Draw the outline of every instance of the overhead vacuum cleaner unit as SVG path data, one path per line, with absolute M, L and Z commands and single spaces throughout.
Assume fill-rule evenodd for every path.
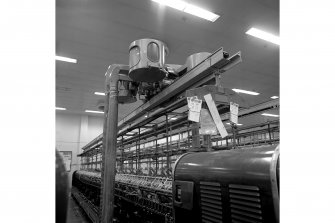
M 206 52 L 199 52 L 201 53 L 196 53 L 191 55 L 187 57 L 185 65 L 187 67 L 187 71 L 191 70 L 192 69 L 204 60 L 208 58 L 211 54 L 212 53 Z
M 161 81 L 165 77 L 167 72 L 164 68 L 165 62 L 165 58 L 168 53 L 168 49 L 165 43 L 161 41 L 153 39 L 142 39 L 134 41 L 130 44 L 129 51 L 129 77 L 135 81 L 146 82 L 154 82 Z

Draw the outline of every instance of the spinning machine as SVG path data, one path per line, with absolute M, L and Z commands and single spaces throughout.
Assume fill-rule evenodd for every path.
M 227 113 L 229 102 L 236 102 L 243 105 L 241 98 L 221 85 L 223 74 L 241 61 L 240 53 L 231 56 L 221 48 L 213 53 L 206 52 L 194 54 L 188 57 L 184 65 L 165 64 L 169 51 L 165 43 L 152 39 L 142 39 L 132 42 L 129 48 L 129 65 L 114 64 L 109 67 L 106 74 L 106 88 L 104 133 L 84 147 L 81 156 L 89 154 L 101 158 L 92 165 L 83 165 L 83 169 L 73 172 L 72 195 L 84 210 L 92 222 L 265 222 L 279 222 L 279 146 L 275 144 L 251 148 L 250 147 L 215 151 L 211 150 L 211 137 L 206 137 L 201 141 L 199 135 L 199 124 L 189 122 L 185 113 L 175 112 L 187 105 L 185 91 L 198 93 L 204 91 L 213 95 L 219 113 Z M 118 103 L 131 103 L 137 100 L 143 100 L 144 104 L 117 123 Z M 175 147 L 168 134 L 175 134 L 176 129 L 187 134 L 187 141 L 179 139 Z M 169 114 L 181 115 L 180 119 L 173 121 L 169 120 Z M 141 160 L 148 160 L 149 165 L 143 172 Z M 162 117 L 166 117 L 166 122 L 150 124 Z M 165 141 L 160 149 L 157 139 L 166 139 Z M 141 146 L 155 141 L 151 149 Z M 139 132 L 141 128 L 151 128 L 151 130 L 143 133 Z M 135 149 L 126 153 L 125 149 L 130 147 Z M 135 129 L 139 129 L 138 135 L 133 133 Z

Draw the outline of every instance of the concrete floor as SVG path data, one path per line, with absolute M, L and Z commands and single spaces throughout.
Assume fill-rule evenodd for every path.
M 78 205 L 74 199 L 70 196 L 69 199 L 68 204 L 67 219 L 66 223 L 90 223 L 90 220 L 86 217 L 84 212 L 83 211 Z

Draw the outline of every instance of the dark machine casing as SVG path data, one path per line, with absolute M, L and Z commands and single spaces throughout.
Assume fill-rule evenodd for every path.
M 240 149 L 225 151 L 190 153 L 183 154 L 176 162 L 174 170 L 173 191 L 173 196 L 174 218 L 175 222 L 262 222 L 266 223 L 279 222 L 279 145 L 270 145 L 256 148 Z

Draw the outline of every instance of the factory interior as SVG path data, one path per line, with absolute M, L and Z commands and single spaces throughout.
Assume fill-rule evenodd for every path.
M 279 153 L 280 131 L 279 52 L 279 1 L 207 1 L 124 0 L 91 2 L 71 1 L 56 1 L 56 122 L 56 149 L 63 160 L 68 182 L 71 186 L 67 222 L 80 222 L 74 213 L 89 222 L 279 222 Z
M 331 210 L 334 203 L 333 156 L 331 146 L 334 104 L 327 98 L 331 93 L 335 81 L 326 79 L 333 75 L 321 69 L 332 64 L 330 59 L 335 51 L 321 47 L 324 51 L 316 51 L 314 45 L 301 44 L 287 50 L 285 43 L 292 41 L 301 42 L 298 36 L 288 36 L 282 21 L 283 14 L 281 7 L 286 4 L 276 0 L 95 0 L 56 0 L 52 8 L 53 27 L 51 72 L 46 71 L 40 79 L 29 78 L 25 83 L 32 91 L 16 86 L 21 98 L 10 102 L 20 123 L 5 131 L 17 137 L 4 140 L 13 143 L 24 143 L 22 154 L 27 164 L 15 159 L 18 174 L 5 173 L 9 183 L 15 178 L 21 181 L 13 186 L 3 183 L 5 195 L 0 195 L 8 207 L 15 207 L 17 213 L 22 209 L 33 215 L 4 213 L 0 216 L 11 216 L 6 222 L 107 223 L 221 223 L 335 222 L 335 216 Z M 27 113 L 22 113 L 34 97 L 31 93 L 38 85 L 44 85 L 43 93 L 52 92 L 48 100 L 36 96 L 39 105 Z M 34 43 L 24 44 L 34 50 L 50 27 L 44 25 Z M 10 194 L 28 195 L 17 208 Z M 37 110 L 47 106 L 52 116 L 46 118 Z M 27 41 L 34 39 L 28 32 L 29 26 L 21 27 Z M 288 10 L 290 15 L 302 15 L 304 8 Z M 334 23 L 332 19 L 324 19 L 316 29 Z M 48 14 L 46 10 L 36 8 L 32 14 Z M 36 62 L 32 66 L 38 71 L 44 62 Z M 44 55 L 44 47 L 40 48 L 33 55 Z M 320 84 L 309 80 L 311 76 L 321 79 Z M 46 198 L 48 203 L 37 201 L 39 196 Z M 51 75 L 52 81 L 48 85 L 45 78 Z M 329 8 L 324 17 L 334 12 Z M 11 187 L 16 193 L 5 192 Z M 302 67 L 313 72 L 308 75 Z M 42 208 L 53 209 L 50 214 Z M 319 41 L 319 46 L 325 46 L 325 42 Z M 300 21 L 291 20 L 293 26 Z M 40 16 L 35 23 L 43 22 Z M 39 161 L 29 159 L 29 154 Z M 36 199 L 37 205 L 29 203 Z M 47 193 L 48 183 L 52 188 Z M 47 162 L 51 168 L 41 162 Z

